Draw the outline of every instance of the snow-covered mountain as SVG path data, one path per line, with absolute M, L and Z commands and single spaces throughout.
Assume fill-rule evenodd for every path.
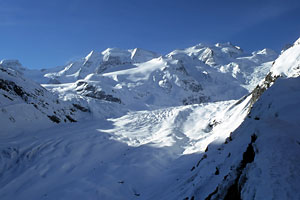
M 52 122 L 58 123 L 63 122 L 75 122 L 84 115 L 81 111 L 88 111 L 79 105 L 59 100 L 58 97 L 48 91 L 35 82 L 25 78 L 18 71 L 23 68 L 17 61 L 6 61 L 0 63 L 0 105 L 1 109 L 0 114 L 0 118 L 1 134 L 9 134 L 12 132 L 24 132 L 30 130 L 36 130 L 40 127 L 48 127 L 52 125 Z M 10 68 L 10 66 L 14 66 L 14 68 Z
M 65 99 L 82 102 L 82 97 L 96 99 L 123 105 L 128 108 L 136 110 L 140 110 L 152 108 L 158 108 L 162 106 L 173 106 L 186 105 L 198 103 L 238 99 L 245 95 L 254 88 L 261 79 L 263 79 L 268 72 L 272 62 L 278 56 L 274 51 L 267 49 L 254 52 L 251 54 L 244 53 L 240 47 L 227 43 L 221 44 L 220 43 L 213 45 L 204 45 L 200 44 L 183 50 L 176 50 L 164 56 L 158 54 L 153 52 L 140 49 L 123 50 L 116 48 L 110 48 L 98 53 L 93 51 L 84 58 L 68 64 L 64 66 L 43 70 L 29 70 L 25 68 L 17 61 L 2 61 L 2 65 L 8 66 L 18 71 L 26 77 L 43 84 L 43 86 Z
M 238 128 L 233 132 L 223 141 L 216 141 L 209 145 L 197 163 L 191 168 L 191 172 L 186 175 L 181 181 L 179 181 L 163 195 L 159 195 L 161 199 L 205 199 L 209 200 L 216 199 L 300 199 L 300 194 L 297 188 L 300 183 L 299 179 L 300 175 L 299 143 L 300 139 L 299 129 L 300 115 L 300 110 L 296 108 L 300 103 L 300 43 L 298 39 L 293 46 L 283 52 L 274 63 L 268 75 L 253 91 L 250 95 L 251 99 L 245 99 L 248 103 L 250 109 L 248 115 Z
M 76 101 L 80 100 L 83 96 L 101 100 L 108 101 L 123 105 L 128 108 L 138 110 L 171 106 L 187 105 L 197 103 L 221 101 L 225 100 L 238 99 L 245 95 L 255 87 L 260 80 L 264 78 L 277 55 L 274 51 L 267 49 L 254 52 L 251 54 L 244 53 L 242 49 L 229 43 L 221 44 L 219 43 L 215 45 L 204 45 L 200 44 L 183 50 L 176 50 L 164 56 L 148 51 L 140 49 L 123 50 L 115 48 L 110 48 L 100 53 L 93 51 L 84 58 L 64 66 L 51 69 L 40 72 L 44 79 L 38 78 L 34 79 L 38 82 L 43 83 L 46 88 L 65 98 Z
M 164 195 L 158 195 L 159 199 L 205 199 L 209 200 L 216 199 L 299 199 L 300 194 L 298 189 L 300 173 L 299 145 L 300 137 L 299 133 L 300 111 L 294 107 L 300 104 L 300 77 L 284 79 L 280 77 L 271 88 L 266 91 L 254 105 L 250 113 L 242 124 L 224 141 L 215 141 L 209 145 L 206 152 L 199 155 L 199 159 L 191 167 L 189 172 L 187 171 L 185 176 L 180 178 Z
M 299 108 L 300 87 L 300 43 L 298 39 L 293 46 L 283 51 L 279 57 L 272 50 L 266 49 L 247 54 L 239 47 L 229 43 L 212 45 L 201 44 L 181 50 L 176 50 L 164 56 L 143 49 L 123 50 L 112 48 L 99 53 L 91 52 L 87 57 L 64 66 L 43 70 L 28 70 L 14 60 L 0 62 L 0 71 L 1 125 L 6 132 L 0 132 L 0 199 L 76 199 L 179 199 L 191 200 L 204 199 L 299 199 L 300 195 L 298 191 L 300 164 L 298 159 L 300 138 L 298 133 L 300 118 Z M 68 122 L 56 124 L 52 114 L 61 122 Z M 43 84 L 41 86 L 29 79 Z M 12 116 L 15 122 L 9 121 Z
M 141 63 L 146 62 L 154 58 L 160 57 L 159 55 L 153 52 L 137 48 L 133 49 L 126 50 L 122 50 L 117 48 L 109 48 L 104 51 L 100 53 L 93 51 L 90 52 L 86 57 L 74 62 L 69 63 L 68 65 L 57 68 L 57 71 L 48 73 L 45 74 L 45 77 L 49 78 L 50 82 L 54 83 L 58 83 L 58 82 L 62 83 L 73 82 L 77 80 L 85 78 L 87 75 L 95 73 L 100 74 L 105 71 L 110 70 L 116 68 L 123 69 L 136 63 Z

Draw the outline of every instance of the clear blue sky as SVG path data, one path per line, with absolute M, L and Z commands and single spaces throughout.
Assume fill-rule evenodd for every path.
M 67 62 L 84 56 L 92 50 L 101 51 L 109 47 L 117 47 L 125 49 L 138 47 L 158 52 L 164 54 L 176 48 L 183 48 L 203 42 L 208 43 L 225 42 L 230 41 L 248 51 L 261 49 L 266 47 L 279 51 L 284 44 L 294 42 L 300 35 L 300 0 L 294 0 L 176 0 L 50 0 L 0 0 L 0 59 L 19 59 L 24 66 L 31 68 L 46 68 L 63 65 Z

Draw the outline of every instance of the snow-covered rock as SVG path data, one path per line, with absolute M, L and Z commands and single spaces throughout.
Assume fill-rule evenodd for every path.
M 252 104 L 256 102 L 264 91 L 274 84 L 274 82 L 278 79 L 276 78 L 283 77 L 287 78 L 298 77 L 300 74 L 300 47 L 299 38 L 294 44 L 293 46 L 286 50 L 274 61 L 272 66 L 269 72 L 265 78 L 259 83 L 251 93 L 252 97 Z
M 83 117 L 82 111 L 79 110 L 80 105 L 73 105 L 69 102 L 65 102 L 58 99 L 58 97 L 54 95 L 36 83 L 22 76 L 19 71 L 14 70 L 16 69 L 20 69 L 21 65 L 16 61 L 6 61 L 0 63 L 0 118 L 1 134 L 8 134 L 11 132 L 25 132 L 29 130 L 37 130 L 42 128 L 49 127 L 54 123 L 67 122 L 76 122 L 79 118 Z

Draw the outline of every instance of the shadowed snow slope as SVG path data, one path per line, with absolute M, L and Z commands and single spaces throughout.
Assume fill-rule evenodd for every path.
M 215 142 L 208 146 L 208 150 L 199 161 L 195 163 L 195 169 L 188 175 L 165 193 L 165 197 L 160 199 L 183 199 L 186 197 L 197 199 L 300 199 L 300 194 L 297 188 L 300 183 L 299 179 L 300 175 L 300 161 L 299 157 L 300 145 L 299 125 L 300 119 L 300 109 L 295 109 L 295 105 L 300 105 L 300 78 L 292 78 L 288 79 L 279 79 L 270 89 L 266 91 L 254 105 L 250 114 L 237 130 L 232 133 L 224 144 Z
M 299 157 L 300 145 L 299 125 L 300 119 L 300 110 L 296 108 L 300 105 L 300 87 L 299 68 L 300 62 L 299 57 L 300 53 L 298 40 L 292 47 L 284 52 L 275 62 L 269 74 L 265 79 L 251 94 L 250 104 L 252 107 L 247 117 L 243 122 L 225 141 L 214 141 L 208 147 L 206 153 L 202 154 L 201 158 L 191 167 L 192 171 L 163 194 L 158 195 L 160 199 L 245 199 L 300 199 L 300 193 L 297 188 L 299 184 L 300 170 L 300 161 Z
M 12 134 L 18 132 L 27 132 L 30 130 L 36 130 L 42 127 L 48 127 L 53 126 L 53 123 L 68 122 L 74 122 L 83 117 L 83 112 L 69 102 L 62 101 L 44 88 L 32 81 L 23 77 L 19 72 L 7 67 L 3 67 L 1 62 L 0 67 L 0 118 L 1 134 Z
M 142 111 L 132 112 L 120 118 L 105 120 L 82 121 L 77 123 L 67 125 L 63 124 L 49 130 L 33 132 L 27 137 L 15 133 L 9 136 L 1 136 L 0 172 L 1 176 L 0 183 L 0 196 L 4 199 L 38 199 L 42 198 L 59 199 L 130 199 L 138 197 L 142 199 L 153 199 L 153 194 L 159 194 L 162 189 L 166 190 L 178 178 L 190 170 L 190 166 L 198 160 L 198 152 L 205 149 L 207 144 L 216 139 L 224 140 L 234 128 L 238 126 L 247 112 L 247 104 L 234 105 L 236 101 L 213 103 L 200 105 L 176 107 L 149 111 Z M 196 125 L 191 129 L 191 123 Z

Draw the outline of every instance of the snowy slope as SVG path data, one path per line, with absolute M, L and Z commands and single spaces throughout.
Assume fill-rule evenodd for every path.
M 209 145 L 207 152 L 199 156 L 199 161 L 194 164 L 194 170 L 190 172 L 170 190 L 166 192 L 164 199 L 262 199 L 300 199 L 300 194 L 298 189 L 300 173 L 299 146 L 300 136 L 298 131 L 299 129 L 300 114 L 299 109 L 295 109 L 295 105 L 300 105 L 300 78 L 293 79 L 278 79 L 275 84 L 263 94 L 259 100 L 255 103 L 250 115 L 246 119 L 237 130 L 232 133 L 225 142 L 215 142 Z
M 71 84 L 52 85 L 49 87 L 46 83 L 44 86 L 59 93 L 65 92 L 65 95 L 75 93 L 81 96 L 86 96 L 115 103 L 124 105 L 128 108 L 135 109 L 145 109 L 149 106 L 170 106 L 204 102 L 209 100 L 209 98 L 203 94 L 201 85 L 181 71 L 176 68 L 172 68 L 165 60 L 158 58 L 141 64 L 137 64 L 134 68 L 101 74 L 89 74 L 86 78 Z
M 239 127 L 225 140 L 216 140 L 209 145 L 206 152 L 201 155 L 199 159 L 185 176 L 181 177 L 179 181 L 162 195 L 155 196 L 161 199 L 272 199 L 300 199 L 300 194 L 298 190 L 300 172 L 299 145 L 300 137 L 299 133 L 300 111 L 297 107 L 300 103 L 300 84 L 299 71 L 298 67 L 300 63 L 299 58 L 300 53 L 299 48 L 299 43 L 297 40 L 292 47 L 281 54 L 272 67 L 269 74 L 251 94 L 250 104 L 251 108 L 247 117 Z
M 201 44 L 182 50 L 175 50 L 166 56 L 176 59 L 181 60 L 188 65 L 192 63 L 198 68 L 204 64 L 209 67 L 214 68 L 219 72 L 223 73 L 223 76 L 227 76 L 231 77 L 235 80 L 241 85 L 249 90 L 251 90 L 256 86 L 257 82 L 255 79 L 262 79 L 266 74 L 271 66 L 270 62 L 277 58 L 278 55 L 272 50 L 268 49 L 264 49 L 259 51 L 252 52 L 251 54 L 246 53 L 239 47 L 233 45 L 229 43 L 218 43 L 214 45 L 205 45 Z M 201 61 L 201 63 L 194 63 L 197 61 Z
M 280 77 L 287 77 L 285 78 L 298 77 L 300 74 L 300 45 L 299 38 L 293 45 L 281 52 L 281 54 L 278 59 L 275 60 L 269 72 L 265 78 L 260 82 L 259 83 L 251 93 L 252 94 L 251 105 L 258 99 L 263 92 L 271 86 L 272 86 L 275 81 Z
M 70 62 L 66 67 L 61 67 L 62 69 L 56 72 L 46 73 L 45 77 L 49 78 L 51 83 L 59 83 L 57 82 L 64 83 L 73 82 L 80 79 L 85 78 L 89 74 L 95 73 L 98 74 L 102 73 L 104 71 L 118 67 L 121 69 L 127 65 L 131 66 L 135 63 L 139 63 L 148 61 L 159 56 L 159 55 L 153 52 L 147 51 L 139 48 L 127 50 L 123 50 L 116 48 L 109 48 L 100 53 L 92 51 L 84 58 L 75 62 Z
M 23 137 L 17 134 L 7 137 L 1 137 L 0 172 L 1 176 L 0 183 L 0 194 L 3 199 L 21 199 L 25 197 L 31 199 L 80 199 L 84 198 L 93 199 L 153 199 L 153 194 L 160 194 L 162 189 L 166 189 L 180 175 L 190 170 L 190 166 L 197 161 L 199 155 L 195 152 L 204 151 L 207 144 L 218 138 L 224 138 L 242 122 L 243 116 L 247 115 L 247 100 L 240 104 L 236 101 L 231 101 L 189 106 L 185 106 L 162 109 L 151 111 L 143 111 L 131 112 L 119 118 L 112 118 L 108 120 L 97 119 L 70 124 L 64 124 L 38 132 L 31 132 L 30 137 Z M 197 125 L 190 130 L 191 124 Z M 222 134 L 226 129 L 227 135 Z M 16 195 L 16 188 L 19 188 Z M 198 126 L 195 122 L 199 122 Z
M 0 118 L 1 134 L 11 134 L 17 132 L 25 132 L 29 130 L 35 130 L 51 126 L 55 123 L 66 122 L 74 122 L 83 116 L 82 111 L 78 109 L 79 105 L 73 105 L 70 103 L 59 100 L 57 96 L 54 95 L 36 83 L 23 77 L 19 72 L 7 67 L 3 62 L 0 65 Z
M 277 59 L 271 69 L 271 72 L 273 76 L 293 77 L 298 77 L 300 74 L 300 37 L 294 44 L 293 46 L 283 52 L 281 56 Z M 285 66 L 290 66 L 288 67 Z

